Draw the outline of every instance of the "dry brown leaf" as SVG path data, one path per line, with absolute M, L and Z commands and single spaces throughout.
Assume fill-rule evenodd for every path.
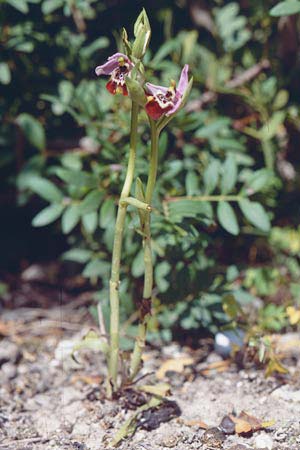
M 275 422 L 273 421 L 263 422 L 259 419 L 251 415 L 244 411 L 242 411 L 239 415 L 238 417 L 231 415 L 229 415 L 230 419 L 235 423 L 235 432 L 238 434 L 246 434 L 252 432 L 254 432 L 273 425 Z
M 214 373 L 220 373 L 226 371 L 229 367 L 231 363 L 231 360 L 227 359 L 229 360 L 217 361 L 210 364 L 209 364 L 202 369 L 200 371 L 201 374 L 205 376 L 209 376 L 213 374 Z
M 0 335 L 4 336 L 8 336 L 12 334 L 14 327 L 13 328 L 13 323 L 9 322 L 0 322 Z
M 95 376 L 89 375 L 74 375 L 72 378 L 72 383 L 76 383 L 77 381 L 81 381 L 86 384 L 101 384 L 103 381 L 103 377 L 94 375 Z
M 157 396 L 163 397 L 167 396 L 170 392 L 170 385 L 167 383 L 159 383 L 155 385 L 145 385 L 139 386 L 139 388 L 138 389 L 143 391 L 144 392 Z
M 251 425 L 252 431 L 256 431 L 262 428 L 262 424 L 261 420 L 257 419 L 256 417 L 252 416 L 244 411 L 243 411 L 239 414 L 238 418 L 244 420 L 247 422 Z
M 235 431 L 237 434 L 241 434 L 248 433 L 252 431 L 252 427 L 251 427 L 250 423 L 245 420 L 229 415 L 230 419 L 235 423 Z
M 182 424 L 191 427 L 196 426 L 200 428 L 201 429 L 208 429 L 209 427 L 206 423 L 200 420 L 187 420 L 181 419 L 180 422 Z
M 164 362 L 163 363 L 157 371 L 156 376 L 159 380 L 163 379 L 168 371 L 172 371 L 180 373 L 184 371 L 185 366 L 191 365 L 194 363 L 194 359 L 190 357 L 178 357 L 180 358 L 173 359 L 169 359 Z

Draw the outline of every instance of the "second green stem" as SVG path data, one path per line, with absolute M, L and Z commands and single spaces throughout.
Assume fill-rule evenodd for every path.
M 151 304 L 153 284 L 153 268 L 151 242 L 151 230 L 150 226 L 151 222 L 151 214 L 147 211 L 144 216 L 144 221 L 142 224 L 145 272 L 144 279 L 143 298 L 140 305 L 140 323 L 138 328 L 138 332 L 132 357 L 130 369 L 130 375 L 131 381 L 135 377 L 139 370 L 141 363 L 142 353 L 145 346 L 147 327 L 148 322 L 151 312 Z M 151 205 L 157 175 L 158 157 L 158 146 L 159 132 L 157 129 L 156 124 L 150 117 L 151 137 L 151 152 L 148 178 L 145 196 L 145 202 L 150 205 Z

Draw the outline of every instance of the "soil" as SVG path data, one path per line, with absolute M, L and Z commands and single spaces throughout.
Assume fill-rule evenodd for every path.
M 70 450 L 96 450 L 109 449 L 111 440 L 124 421 L 134 413 L 132 402 L 123 397 L 113 401 L 105 399 L 104 388 L 105 367 L 103 358 L 99 352 L 84 349 L 77 354 L 77 362 L 70 357 L 73 346 L 96 324 L 81 300 L 77 302 L 45 309 L 33 308 L 3 309 L 0 323 L 0 449 L 11 450 Z M 173 343 L 161 349 L 150 349 L 145 352 L 143 373 L 147 375 L 139 384 L 155 382 L 155 374 L 165 361 L 171 359 L 179 361 L 182 357 L 193 360 L 193 364 L 188 364 L 177 372 L 171 369 L 160 375 L 161 380 L 170 383 L 171 394 L 167 399 L 175 402 L 181 413 L 167 422 L 157 423 L 155 429 L 138 428 L 132 437 L 122 441 L 119 448 L 123 450 L 165 450 L 171 448 L 179 450 L 206 449 L 277 449 L 300 450 L 300 357 L 293 357 L 288 360 L 290 374 L 266 378 L 263 371 L 251 366 L 239 371 L 233 362 L 226 363 L 203 342 L 198 349 L 181 348 L 178 344 Z M 234 412 L 238 414 L 243 410 L 263 421 L 275 421 L 265 429 L 242 435 L 226 435 L 217 428 L 224 417 Z M 155 415 L 153 411 L 143 416 L 144 422 Z M 209 430 L 202 429 L 206 423 Z

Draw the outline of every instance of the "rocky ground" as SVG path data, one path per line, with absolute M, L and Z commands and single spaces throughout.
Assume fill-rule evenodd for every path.
M 85 307 L 78 302 L 50 309 L 24 308 L 3 311 L 0 321 L 0 449 L 11 450 L 69 450 L 99 450 L 111 448 L 110 443 L 116 432 L 139 404 L 139 395 L 128 389 L 126 396 L 113 401 L 105 400 L 103 383 L 104 373 L 104 362 L 99 353 L 85 350 L 78 355 L 78 363 L 70 357 L 70 350 L 95 323 Z M 238 371 L 234 363 L 225 361 L 211 351 L 209 343 L 203 341 L 195 351 L 173 344 L 162 349 L 152 349 L 146 352 L 144 374 L 150 374 L 139 383 L 151 384 L 157 375 L 160 382 L 170 383 L 171 393 L 168 400 L 177 402 L 168 404 L 160 409 L 140 414 L 137 418 L 138 428 L 132 437 L 121 442 L 119 449 L 124 450 L 165 450 L 220 449 L 243 450 L 249 449 L 300 450 L 300 358 L 296 355 L 289 359 L 290 374 L 265 379 L 263 371 L 252 367 Z M 270 423 L 267 428 L 240 435 L 218 427 L 225 415 L 245 411 L 261 421 Z

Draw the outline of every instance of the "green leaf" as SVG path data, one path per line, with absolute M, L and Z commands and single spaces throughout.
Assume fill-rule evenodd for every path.
M 213 214 L 212 208 L 210 203 L 202 201 L 193 200 L 187 199 L 182 199 L 174 201 L 167 202 L 168 208 L 168 214 L 171 221 L 176 222 L 181 222 L 183 218 L 202 218 L 200 217 L 211 219 Z
M 227 294 L 222 297 L 222 306 L 224 311 L 228 316 L 231 320 L 236 319 L 237 315 L 241 312 L 241 308 L 233 294 Z
M 241 210 L 247 220 L 253 225 L 263 231 L 266 232 L 270 231 L 270 221 L 268 216 L 262 205 L 256 202 L 252 202 L 246 199 L 245 199 L 241 201 L 240 200 L 239 205 Z
M 56 204 L 54 203 L 41 211 L 35 216 L 32 222 L 32 226 L 39 227 L 47 225 L 53 222 L 58 219 L 61 215 L 64 209 L 64 206 L 60 204 Z
M 158 288 L 161 293 L 166 292 L 168 288 L 170 283 L 164 278 L 170 273 L 171 267 L 171 266 L 167 261 L 163 261 L 156 265 L 155 270 L 155 278 Z
M 212 193 L 215 189 L 218 183 L 219 176 L 220 164 L 218 160 L 214 159 L 209 164 L 204 172 L 203 176 L 205 188 L 205 193 L 208 194 Z
M 268 120 L 262 128 L 261 128 L 259 132 L 262 140 L 266 141 L 271 139 L 275 136 L 278 131 L 278 127 L 283 123 L 286 115 L 286 111 L 276 111 L 272 116 L 269 121 Z
M 199 176 L 195 171 L 191 170 L 187 173 L 185 180 L 185 184 L 186 190 L 187 195 L 197 195 L 199 192 Z
M 256 171 L 247 179 L 246 184 L 247 188 L 251 190 L 252 192 L 253 193 L 258 192 L 262 190 L 268 186 L 272 180 L 274 176 L 274 172 L 268 169 L 261 169 L 257 171 Z
M 80 52 L 80 55 L 85 58 L 90 58 L 93 54 L 95 52 L 98 50 L 106 48 L 109 44 L 109 39 L 106 37 L 100 37 L 87 46 L 83 47 Z
M 59 92 L 60 100 L 63 104 L 68 105 L 72 100 L 74 96 L 74 89 L 75 91 L 73 84 L 68 80 L 62 80 L 59 84 L 58 90 Z
M 197 130 L 195 134 L 195 137 L 206 139 L 208 139 L 215 138 L 217 134 L 218 135 L 227 130 L 229 125 L 231 124 L 231 120 L 229 118 L 225 117 L 220 117 L 210 122 Z
M 95 211 L 99 209 L 104 193 L 98 190 L 92 190 L 94 191 L 89 192 L 80 205 L 80 214 L 85 215 Z
M 144 271 L 144 254 L 143 250 L 140 250 L 135 257 L 132 264 L 132 275 L 136 278 L 138 278 L 143 275 Z
M 239 231 L 239 226 L 236 217 L 235 213 L 232 207 L 229 203 L 225 201 L 222 201 L 218 203 L 217 212 L 218 219 L 223 228 L 230 233 L 234 235 L 238 235 Z
M 4 84 L 5 85 L 9 84 L 11 80 L 11 72 L 9 66 L 6 62 L 1 62 L 0 65 L 0 83 Z
M 29 8 L 27 3 L 26 0 L 6 0 L 7 3 L 19 11 L 25 14 L 29 12 Z
M 82 167 L 82 162 L 79 154 L 77 153 L 72 153 L 64 153 L 61 158 L 61 162 L 64 167 L 71 170 L 80 170 Z
M 46 138 L 45 133 L 43 127 L 39 121 L 32 116 L 26 113 L 22 113 L 17 117 L 16 122 L 19 125 L 28 141 L 35 147 L 40 150 L 44 149 L 46 145 Z
M 48 180 L 43 178 L 37 177 L 33 177 L 28 180 L 28 188 L 29 188 L 38 195 L 51 203 L 60 203 L 63 199 L 63 195 L 60 191 L 55 185 L 55 184 Z
M 49 14 L 51 13 L 57 9 L 63 6 L 64 2 L 64 0 L 44 0 L 44 1 L 41 8 L 44 15 Z
M 231 154 L 230 153 L 227 157 L 223 166 L 223 170 L 221 182 L 221 190 L 222 194 L 226 194 L 230 192 L 231 192 L 235 185 L 237 180 L 237 166 L 235 158 L 235 156 Z
M 287 103 L 289 99 L 289 92 L 286 90 L 281 89 L 277 94 L 274 100 L 273 106 L 273 110 L 278 110 L 286 106 Z
M 93 260 L 88 263 L 83 272 L 83 276 L 89 278 L 100 277 L 106 279 L 109 277 L 110 264 L 108 262 L 99 260 L 97 259 L 98 260 Z
M 59 167 L 55 170 L 56 177 L 57 176 L 65 182 L 73 186 L 75 186 L 79 189 L 85 190 L 90 189 L 95 189 L 98 185 L 99 181 L 97 175 L 83 171 L 71 170 Z
M 92 211 L 92 212 L 86 214 L 82 216 L 82 222 L 84 227 L 87 232 L 87 233 L 92 234 L 94 233 L 97 227 L 98 220 L 98 216 L 96 211 Z
M 99 337 L 97 333 L 93 330 L 91 329 L 84 337 L 82 340 L 74 344 L 72 351 L 73 358 L 75 352 L 82 349 L 86 349 L 90 350 L 99 351 L 99 350 L 105 353 L 108 351 L 108 346 L 105 340 L 104 339 Z
M 78 223 L 80 218 L 79 210 L 78 205 L 71 205 L 67 207 L 62 216 L 62 230 L 64 234 L 67 234 L 71 232 Z
M 100 225 L 102 228 L 106 228 L 111 226 L 112 222 L 114 222 L 115 218 L 115 203 L 113 199 L 109 198 L 110 199 L 105 200 L 101 208 L 100 213 Z
M 279 3 L 273 7 L 270 11 L 270 15 L 274 17 L 286 16 L 299 13 L 300 11 L 300 1 L 296 0 L 287 0 Z
M 93 254 L 94 253 L 90 250 L 84 249 L 75 248 L 68 251 L 63 254 L 63 259 L 80 263 L 85 263 L 90 260 Z

